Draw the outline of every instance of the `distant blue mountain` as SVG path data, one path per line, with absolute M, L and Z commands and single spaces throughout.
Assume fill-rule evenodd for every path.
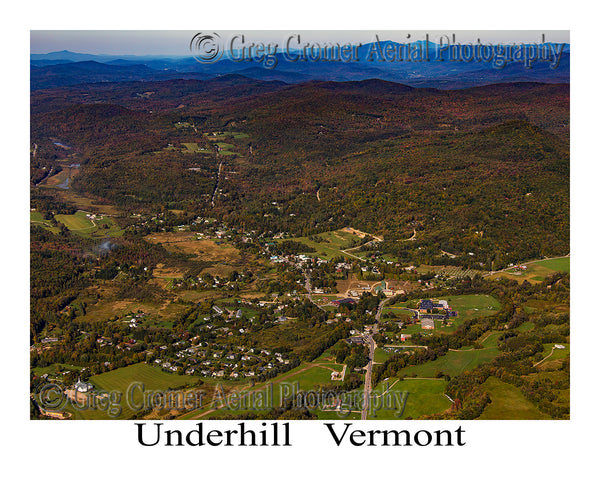
M 64 51 L 45 54 L 31 54 L 30 59 L 32 68 L 31 88 L 34 89 L 93 82 L 173 79 L 204 79 L 234 73 L 260 80 L 275 80 L 290 83 L 300 83 L 312 80 L 325 81 L 357 81 L 369 79 L 379 79 L 413 86 L 451 89 L 498 83 L 518 81 L 530 81 L 550 83 L 568 83 L 570 79 L 570 47 L 565 45 L 558 68 L 550 68 L 549 62 L 534 61 L 529 69 L 521 62 L 512 62 L 501 68 L 495 68 L 492 61 L 450 61 L 449 52 L 445 50 L 442 55 L 443 61 L 437 61 L 439 46 L 432 42 L 419 41 L 410 43 L 410 50 L 390 40 L 362 45 L 357 51 L 358 61 L 314 61 L 300 59 L 292 63 L 281 51 L 274 56 L 276 67 L 255 61 L 234 61 L 225 54 L 221 60 L 213 64 L 200 63 L 192 57 L 94 55 Z

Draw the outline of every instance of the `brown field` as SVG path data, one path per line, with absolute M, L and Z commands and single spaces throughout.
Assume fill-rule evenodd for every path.
M 358 236 L 358 237 L 363 238 L 366 236 L 370 236 L 374 238 L 375 240 L 379 241 L 383 241 L 383 239 L 381 236 L 377 236 L 355 229 L 350 227 L 346 227 L 342 229 L 342 230 L 346 232 L 351 233 Z
M 95 213 L 98 213 L 106 215 L 118 215 L 122 213 L 114 205 L 108 204 L 102 204 L 100 200 L 94 197 L 81 195 L 74 192 L 70 189 L 66 190 L 52 188 L 52 189 L 45 189 L 44 193 L 52 195 L 62 201 L 75 204 L 79 209 Z
M 220 297 L 219 292 L 209 291 L 182 290 L 176 293 L 178 299 L 186 301 L 198 302 L 204 300 L 211 298 L 216 298 Z
M 216 241 L 204 239 L 197 241 L 194 233 L 186 232 L 167 232 L 151 234 L 145 237 L 147 241 L 157 244 L 162 244 L 168 251 L 195 255 L 198 260 L 213 262 L 235 262 L 241 259 L 240 253 L 235 247 L 225 244 L 217 245 Z
M 180 278 L 184 276 L 185 270 L 174 267 L 165 267 L 165 265 L 159 262 L 153 272 L 153 276 L 157 278 L 164 278 L 168 279 L 175 278 Z

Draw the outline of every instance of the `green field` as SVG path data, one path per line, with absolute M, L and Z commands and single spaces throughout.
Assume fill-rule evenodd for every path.
M 95 219 L 91 219 L 86 216 L 90 213 L 80 210 L 72 215 L 55 215 L 55 220 L 66 226 L 69 230 L 86 237 L 102 238 L 108 236 L 120 236 L 124 233 L 115 222 L 112 218 L 105 216 L 99 216 Z
M 418 377 L 435 377 L 439 372 L 451 376 L 455 376 L 468 370 L 471 370 L 482 364 L 490 361 L 498 355 L 500 350 L 495 346 L 471 350 L 450 351 L 445 355 L 435 360 L 418 365 L 413 365 L 403 368 L 400 372 L 401 375 L 409 376 L 414 375 Z
M 95 228 L 94 223 L 86 217 L 87 212 L 82 211 L 78 211 L 72 215 L 55 215 L 55 219 L 60 222 L 64 224 L 69 230 L 80 230 L 93 229 Z
M 350 251 L 352 255 L 346 254 L 341 251 L 350 247 L 356 242 L 360 240 L 360 237 L 352 233 L 340 230 L 324 232 L 311 237 L 311 240 L 307 237 L 298 237 L 276 241 L 280 242 L 287 240 L 296 241 L 313 248 L 316 252 L 306 252 L 306 256 L 319 257 L 325 259 L 331 259 L 335 257 L 350 256 L 358 256 L 358 250 Z M 319 241 L 314 241 L 315 237 Z
M 187 152 L 198 153 L 206 151 L 206 149 L 199 147 L 197 143 L 182 143 L 182 144 L 185 148 L 184 153 Z
M 489 316 L 493 315 L 499 311 L 500 307 L 500 302 L 492 296 L 486 295 L 465 295 L 461 296 L 454 296 L 444 297 L 443 299 L 447 300 L 452 309 L 459 312 L 459 319 L 463 320 Z
M 33 210 L 30 214 L 30 223 L 34 225 L 38 225 L 43 227 L 47 229 L 56 234 L 60 231 L 58 227 L 53 226 L 49 221 L 44 219 L 41 213 Z
M 566 343 L 560 343 L 566 348 L 562 349 L 558 349 L 556 348 L 553 350 L 555 343 L 547 343 L 543 345 L 544 349 L 542 354 L 544 358 L 551 354 L 541 365 L 545 362 L 556 360 L 566 359 L 570 354 L 570 345 Z
M 564 257 L 560 258 L 557 258 L 538 261 L 526 264 L 527 270 L 523 271 L 511 269 L 503 272 L 494 274 L 490 278 L 496 278 L 501 276 L 506 278 L 510 278 L 521 282 L 526 280 L 530 282 L 541 282 L 548 276 L 558 272 L 570 273 L 570 257 Z
M 238 139 L 242 139 L 249 138 L 249 135 L 241 132 L 214 132 L 210 134 L 206 133 L 204 134 L 211 140 L 221 140 L 225 139 L 230 136 L 237 140 Z
M 120 401 L 114 401 L 113 404 L 117 404 L 123 409 L 117 418 L 122 419 L 130 418 L 135 412 L 129 404 L 127 393 L 130 386 L 136 382 L 143 384 L 145 392 L 156 391 L 164 392 L 170 389 L 175 389 L 195 382 L 194 378 L 167 373 L 157 368 L 144 363 L 139 363 L 91 377 L 88 381 L 96 387 L 96 393 L 109 392 L 117 392 L 113 395 L 121 394 Z M 71 407 L 66 410 L 73 412 L 73 419 L 111 419 L 108 413 L 100 408 L 78 411 Z M 139 389 L 135 389 L 133 399 L 136 405 L 142 403 L 142 396 Z
M 503 382 L 495 377 L 489 377 L 482 385 L 489 394 L 492 402 L 486 406 L 479 419 L 491 420 L 500 419 L 504 420 L 547 419 L 549 417 L 538 410 L 534 404 L 527 400 L 518 388 L 507 383 Z
M 388 352 L 379 347 L 375 349 L 374 358 L 374 362 L 377 363 L 382 363 L 386 361 L 387 359 L 393 355 L 393 353 Z
M 60 369 L 61 372 L 72 371 L 80 371 L 84 367 L 70 365 L 66 364 L 54 364 L 44 367 L 36 367 L 31 369 L 36 375 L 40 376 L 46 374 L 50 376 L 56 375 Z
M 373 390 L 373 395 L 378 395 L 387 390 L 386 386 L 389 386 L 389 392 L 408 392 L 406 399 L 404 412 L 400 418 L 405 419 L 416 419 L 424 415 L 428 415 L 440 413 L 449 408 L 452 404 L 450 400 L 444 396 L 444 392 L 447 381 L 440 379 L 406 379 L 399 381 L 395 378 L 391 378 L 381 383 Z M 397 411 L 392 408 L 388 409 L 382 407 L 380 410 L 369 414 L 368 418 L 381 420 L 398 419 L 396 415 Z M 385 396 L 384 399 L 379 400 L 381 405 L 385 405 Z

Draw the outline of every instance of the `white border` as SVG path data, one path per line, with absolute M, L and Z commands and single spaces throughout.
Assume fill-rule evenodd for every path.
M 5 456 L 7 472 L 14 467 L 50 478 L 78 475 L 94 478 L 132 474 L 155 477 L 182 475 L 242 475 L 246 478 L 259 478 L 340 475 L 349 476 L 421 475 L 428 479 L 437 474 L 447 478 L 565 477 L 574 470 L 595 472 L 593 450 L 596 424 L 595 363 L 598 328 L 596 314 L 583 307 L 588 300 L 597 298 L 593 274 L 585 272 L 596 271 L 596 222 L 594 194 L 597 190 L 597 89 L 594 69 L 597 59 L 592 12 L 575 4 L 554 1 L 531 4 L 520 1 L 477 2 L 328 2 L 307 1 L 299 3 L 223 2 L 174 2 L 146 3 L 109 0 L 87 4 L 80 1 L 25 2 L 5 16 L 10 29 L 3 31 L 3 123 L 4 141 L 9 144 L 4 156 L 3 208 L 6 212 L 3 243 L 5 266 L 2 282 L 7 329 L 3 338 L 3 365 L 5 370 L 3 444 L 12 452 Z M 28 160 L 24 153 L 29 149 L 28 103 L 29 29 L 187 29 L 191 30 L 280 29 L 331 29 L 333 24 L 336 29 L 382 30 L 515 29 L 570 30 L 573 49 L 572 74 L 572 333 L 572 420 L 525 422 L 460 422 L 467 431 L 465 448 L 335 448 L 320 422 L 293 423 L 294 447 L 290 449 L 245 448 L 146 448 L 138 446 L 132 422 L 29 422 L 26 395 L 28 391 L 27 319 L 28 295 L 28 222 L 24 221 L 28 204 Z M 449 428 L 449 422 L 383 423 L 382 428 Z M 367 422 L 365 428 L 375 428 L 380 422 Z

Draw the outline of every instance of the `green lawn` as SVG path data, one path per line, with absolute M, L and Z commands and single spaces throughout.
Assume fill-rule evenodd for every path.
M 526 399 L 519 389 L 494 377 L 489 377 L 482 385 L 489 394 L 491 399 L 491 403 L 487 405 L 479 419 L 492 420 L 500 419 L 505 420 L 545 419 L 550 418 L 538 410 L 533 403 Z
M 565 347 L 564 349 L 554 349 L 553 352 L 552 349 L 556 343 L 547 343 L 543 344 L 544 350 L 542 354 L 544 358 L 552 352 L 552 354 L 549 358 L 544 361 L 551 361 L 555 360 L 564 359 L 570 354 L 570 345 L 566 343 L 559 343 Z
M 392 356 L 392 353 L 386 351 L 380 348 L 376 348 L 374 355 L 374 359 L 375 363 L 381 363 L 385 362 L 388 358 Z
M 494 297 L 487 295 L 464 295 L 460 296 L 454 296 L 444 297 L 443 299 L 447 300 L 452 309 L 459 312 L 459 318 L 463 320 L 489 316 L 493 315 L 499 311 L 500 307 L 500 302 Z

